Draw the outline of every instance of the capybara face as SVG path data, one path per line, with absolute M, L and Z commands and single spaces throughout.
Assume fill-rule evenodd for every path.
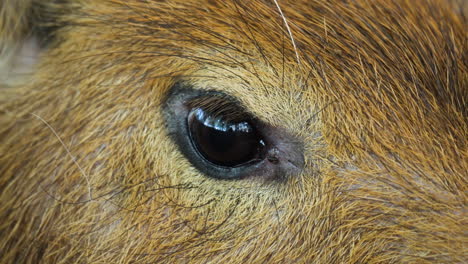
M 461 263 L 467 261 L 467 80 L 467 33 L 466 2 L 427 0 L 326 1 L 310 0 L 201 1 L 183 0 L 75 0 L 61 1 L 5 0 L 1 9 L 0 39 L 4 58 L 21 59 L 20 45 L 37 42 L 36 58 L 26 74 L 7 76 L 0 88 L 0 253 L 1 263 Z

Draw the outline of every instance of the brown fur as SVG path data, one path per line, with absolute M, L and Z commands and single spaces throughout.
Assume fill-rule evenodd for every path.
M 284 18 L 273 1 L 169 1 L 105 0 L 41 1 L 42 9 L 50 13 L 54 23 L 40 19 L 25 22 L 23 13 L 38 5 L 27 1 L 4 1 L 1 10 L 0 38 L 13 44 L 45 27 L 54 30 L 37 66 L 25 85 L 0 88 L 0 257 L 2 263 L 378 263 L 463 263 L 467 262 L 467 85 L 467 21 L 459 5 L 440 0 L 278 1 Z M 252 114 L 271 125 L 284 128 L 303 141 L 306 167 L 300 177 L 291 177 L 285 182 L 263 181 L 255 178 L 233 181 L 224 181 L 205 177 L 187 161 L 167 134 L 162 105 L 172 84 L 182 80 L 198 88 L 223 91 L 241 101 Z

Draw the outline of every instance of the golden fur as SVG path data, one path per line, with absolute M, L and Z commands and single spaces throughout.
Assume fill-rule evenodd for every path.
M 45 42 L 37 66 L 24 85 L 0 87 L 0 255 L 2 263 L 397 263 L 463 263 L 467 262 L 467 86 L 467 18 L 463 14 L 463 4 L 441 0 L 271 1 L 162 1 L 112 0 L 26 1 L 4 0 L 1 9 L 0 40 L 5 47 L 15 45 L 34 34 Z M 194 168 L 180 152 L 166 130 L 162 104 L 172 85 L 181 81 L 202 89 L 222 91 L 236 98 L 255 116 L 273 126 L 284 128 L 303 142 L 306 165 L 300 177 L 289 177 L 285 183 L 253 179 L 225 181 L 207 177 Z

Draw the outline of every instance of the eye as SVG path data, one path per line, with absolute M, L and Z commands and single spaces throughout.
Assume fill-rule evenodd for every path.
M 176 83 L 168 94 L 164 106 L 166 129 L 178 149 L 197 171 L 208 177 L 226 180 L 247 179 L 280 180 L 300 173 L 304 164 L 302 145 L 297 139 L 282 128 L 269 125 L 253 115 L 247 109 L 238 99 L 222 92 L 211 90 L 205 91 L 196 89 L 185 83 Z
M 188 128 L 192 143 L 202 157 L 217 166 L 232 167 L 236 167 L 261 160 L 261 156 L 265 147 L 265 143 L 261 136 L 252 124 L 247 120 L 230 121 L 222 116 L 215 116 L 208 111 L 200 107 L 195 107 L 189 112 L 187 120 Z

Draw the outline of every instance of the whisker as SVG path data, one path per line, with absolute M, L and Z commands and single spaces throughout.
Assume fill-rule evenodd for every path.
M 88 187 L 89 200 L 93 200 L 92 196 L 92 192 L 91 185 L 89 179 L 89 177 L 78 163 L 75 156 L 71 153 L 69 149 L 60 137 L 54 128 L 46 121 L 41 117 L 33 113 L 30 114 L 45 124 L 51 131 L 56 137 L 62 145 L 71 159 L 78 168 L 83 176 L 86 180 Z
M 273 0 L 284 22 L 289 35 L 293 46 L 295 51 L 297 62 L 299 66 L 301 65 L 298 51 L 293 35 L 288 23 L 286 17 L 282 11 L 282 10 L 277 0 Z

